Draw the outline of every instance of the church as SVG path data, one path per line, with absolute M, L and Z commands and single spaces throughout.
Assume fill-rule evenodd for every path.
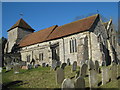
M 102 22 L 101 18 L 99 14 L 95 14 L 97 15 L 90 16 L 61 26 L 55 25 L 36 32 L 34 32 L 35 30 L 22 19 L 22 18 L 15 23 L 7 32 L 8 32 L 8 38 L 4 51 L 7 54 L 13 54 L 19 53 L 20 55 L 20 60 L 24 61 L 28 64 L 27 65 L 32 63 L 42 65 L 43 63 L 51 66 L 53 61 L 64 63 L 65 63 L 69 60 L 71 64 L 75 61 L 77 61 L 77 64 L 80 65 L 83 63 L 87 62 L 88 60 L 99 61 L 100 66 L 101 65 L 105 64 L 106 65 L 110 65 L 112 61 L 118 63 L 117 52 L 117 41 L 116 32 L 114 29 L 111 18 L 108 22 Z

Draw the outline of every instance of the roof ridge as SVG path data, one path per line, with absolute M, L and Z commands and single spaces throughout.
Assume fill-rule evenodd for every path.
M 95 14 L 95 15 L 90 16 L 80 19 L 76 21 L 72 22 L 62 25 L 60 26 L 62 26 L 74 23 L 85 19 L 90 18 L 96 16 L 96 17 L 100 15 L 99 14 Z

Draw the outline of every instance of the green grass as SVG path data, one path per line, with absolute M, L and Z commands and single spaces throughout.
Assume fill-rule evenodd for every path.
M 5 69 L 4 68 L 2 74 L 3 84 L 9 86 L 7 87 L 23 88 L 59 88 L 62 86 L 58 84 L 56 84 L 56 76 L 55 78 L 56 71 L 50 69 L 50 67 L 37 67 L 39 68 L 35 68 L 30 70 L 23 70 L 21 69 L 19 74 L 14 74 L 13 70 L 10 71 L 5 73 Z M 71 71 L 71 66 L 67 66 L 64 71 L 65 75 L 65 78 L 69 78 L 73 77 L 72 79 L 73 83 L 75 79 L 74 75 L 75 77 L 76 73 L 78 70 L 79 72 L 80 67 L 77 67 L 77 71 L 74 72 Z M 100 88 L 118 88 L 118 81 L 114 81 L 116 82 L 111 82 L 105 85 L 97 87 Z M 7 85 L 9 84 L 10 82 L 14 82 L 15 81 L 22 81 L 22 83 L 15 84 L 15 85 Z M 87 77 L 86 76 L 85 81 L 86 87 L 89 87 L 89 78 Z M 101 79 L 101 74 L 98 74 L 98 80 L 100 83 Z

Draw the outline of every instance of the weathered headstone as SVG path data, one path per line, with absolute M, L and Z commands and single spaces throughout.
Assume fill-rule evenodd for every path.
M 28 69 L 32 69 L 32 64 L 28 64 Z
M 120 77 L 120 65 L 118 63 L 117 68 L 117 77 Z
M 99 62 L 97 61 L 95 61 L 95 69 L 99 74 Z
M 70 80 L 72 79 L 66 78 L 68 79 L 64 79 L 63 83 L 62 81 L 62 87 L 61 85 L 62 90 L 71 90 L 71 88 L 74 88 L 74 83 Z
M 70 60 L 68 57 L 67 61 L 67 65 L 70 66 L 71 65 Z
M 89 65 L 88 63 L 89 70 L 91 70 L 95 68 L 94 62 L 91 60 L 89 60 Z
M 105 83 L 109 82 L 109 80 L 110 76 L 108 75 L 110 75 L 109 70 L 109 68 L 107 67 L 103 67 L 102 70 L 102 85 L 107 84 Z
M 85 77 L 87 73 L 88 64 L 87 66 L 87 64 L 83 64 L 80 70 L 80 76 Z
M 42 63 L 42 67 L 45 67 L 46 65 L 46 63 Z
M 57 67 L 57 62 L 54 60 L 52 60 L 52 64 L 51 68 L 54 69 Z
M 85 81 L 83 77 L 78 77 L 75 81 L 75 88 L 85 89 Z
M 117 79 L 117 65 L 115 64 L 114 63 L 111 67 L 111 80 L 113 81 Z
M 56 67 L 59 67 L 61 65 L 61 61 L 56 61 Z
M 49 67 L 49 64 L 46 64 L 46 67 Z
M 20 72 L 20 65 L 19 64 L 15 64 L 13 68 L 14 70 L 15 75 L 16 74 Z
M 72 71 L 76 71 L 77 67 L 77 63 L 78 62 L 74 61 L 72 67 Z
M 98 85 L 98 81 L 97 74 L 96 70 L 92 69 L 91 71 L 90 69 L 89 76 L 89 82 L 90 88 L 96 88 Z
M 34 68 L 38 68 L 38 64 L 36 64 L 35 63 Z
M 62 63 L 61 68 L 64 69 L 67 64 L 66 63 Z
M 56 75 L 56 80 L 57 84 L 61 84 L 63 82 L 64 78 L 64 70 L 60 68 L 58 70 L 57 68 Z

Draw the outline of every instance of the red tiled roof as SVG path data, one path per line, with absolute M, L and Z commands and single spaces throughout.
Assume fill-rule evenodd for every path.
M 46 39 L 49 40 L 59 38 L 65 36 L 76 33 L 88 30 L 90 29 L 96 19 L 99 15 L 97 13 L 96 15 L 85 18 L 71 23 L 60 26 L 56 28 L 53 32 L 54 33 L 50 33 L 52 34 Z
M 13 25 L 8 31 L 9 31 L 17 27 L 23 28 L 28 30 L 35 31 L 30 25 L 28 25 L 22 18 L 16 22 L 17 23 Z
M 85 18 L 71 23 L 63 25 L 58 27 L 57 25 L 41 30 L 37 32 L 35 32 L 31 34 L 28 35 L 21 40 L 19 44 L 20 46 L 21 47 L 22 47 L 34 44 L 41 42 L 42 42 L 54 39 L 60 38 L 64 36 L 66 36 L 80 32 L 89 30 L 92 26 L 96 19 L 96 17 L 97 19 L 99 15 L 97 13 L 96 15 Z
M 34 44 L 42 42 L 46 40 L 47 38 L 53 31 L 57 26 L 58 25 L 54 25 L 54 26 L 41 30 L 40 31 L 29 34 L 22 39 L 19 43 L 19 46 L 22 47 Z

